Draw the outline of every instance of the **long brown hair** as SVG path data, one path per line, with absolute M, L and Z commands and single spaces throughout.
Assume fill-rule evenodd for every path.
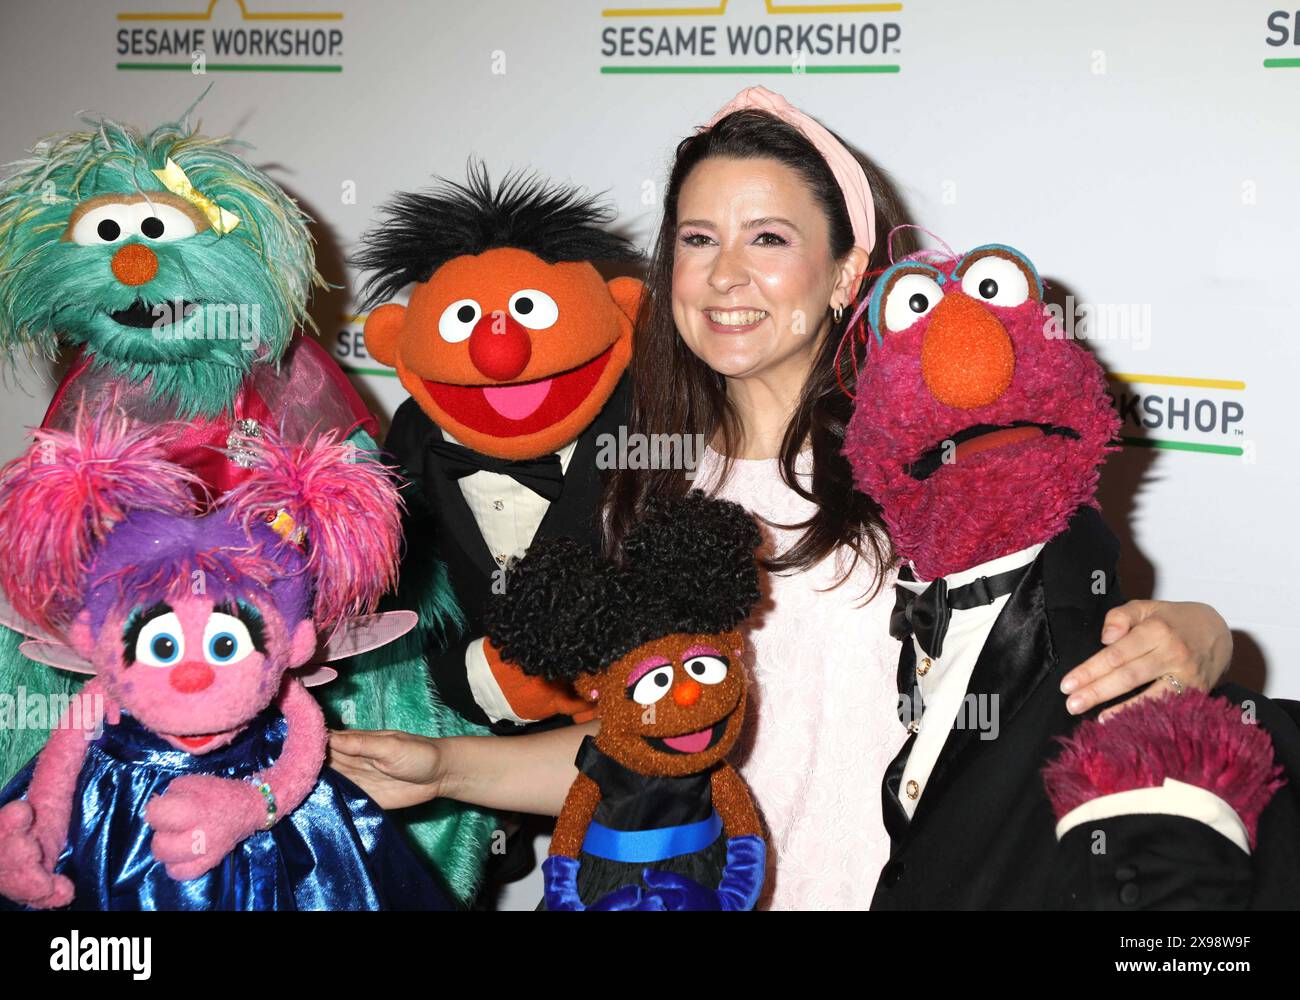
M 697 357 L 678 334 L 672 312 L 672 285 L 679 191 L 692 170 L 707 158 L 773 159 L 797 171 L 822 208 L 829 223 L 831 257 L 843 261 L 854 245 L 852 226 L 843 197 L 826 161 L 798 130 L 765 111 L 743 110 L 729 115 L 708 130 L 688 137 L 678 145 L 665 193 L 662 224 L 656 239 L 635 334 L 631 366 L 632 396 L 629 434 L 702 434 L 707 441 L 720 431 L 725 455 L 731 455 L 739 438 L 738 418 L 726 395 L 725 378 Z M 868 557 L 876 572 L 869 593 L 874 594 L 894 556 L 878 503 L 854 489 L 849 463 L 840 451 L 853 404 L 840 385 L 854 392 L 854 370 L 848 355 L 838 351 L 851 307 L 830 328 L 819 347 L 782 442 L 779 464 L 784 483 L 818 509 L 807 521 L 782 527 L 803 531 L 797 543 L 766 561 L 769 572 L 807 570 L 842 546 L 854 554 L 837 583 L 842 583 L 859 558 Z M 618 470 L 610 477 L 605 492 L 604 546 L 612 556 L 629 530 L 642 516 L 650 496 L 683 496 L 691 486 L 680 469 Z M 865 294 L 871 276 L 888 265 L 888 233 L 907 220 L 900 200 L 883 171 L 857 153 L 872 192 L 877 239 L 859 295 Z M 796 473 L 796 464 L 806 441 L 812 446 L 812 475 L 805 487 Z M 895 253 L 910 251 L 905 238 L 894 240 Z M 732 459 L 727 457 L 720 483 L 730 472 Z

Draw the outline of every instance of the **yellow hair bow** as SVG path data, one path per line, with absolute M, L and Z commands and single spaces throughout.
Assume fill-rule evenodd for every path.
M 196 190 L 181 167 L 168 157 L 165 168 L 152 171 L 170 192 L 190 202 L 203 212 L 213 228 L 223 235 L 235 229 L 242 221 L 238 216 L 219 206 Z

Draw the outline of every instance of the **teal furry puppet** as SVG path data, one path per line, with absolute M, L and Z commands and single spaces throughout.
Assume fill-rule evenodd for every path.
M 249 443 L 267 426 L 290 443 L 334 429 L 366 453 L 375 449 L 376 422 L 327 352 L 299 331 L 311 323 L 305 305 L 312 286 L 322 286 L 304 213 L 270 178 L 241 159 L 230 140 L 201 136 L 184 120 L 145 132 L 110 121 L 89 121 L 90 129 L 47 137 L 0 182 L 0 348 L 10 357 L 54 357 L 62 344 L 76 351 L 43 421 L 44 428 L 67 430 L 81 405 L 93 412 L 111 398 L 138 423 L 185 422 L 165 458 L 195 471 L 214 498 L 245 481 L 250 471 Z M 361 656 L 321 693 L 331 724 L 370 729 L 390 728 L 438 736 L 480 732 L 441 704 L 429 687 L 422 648 L 459 617 L 441 565 L 423 567 L 424 579 L 402 581 L 422 611 L 421 628 L 382 650 Z M 41 747 L 49 723 L 16 714 L 79 689 L 74 677 L 28 660 L 17 649 L 22 636 L 0 628 L 0 691 L 13 699 L 7 719 L 0 703 L 0 786 Z M 493 818 L 451 802 L 408 811 L 410 834 L 462 900 L 473 892 Z M 0 620 L 13 625 L 8 609 L 0 608 Z

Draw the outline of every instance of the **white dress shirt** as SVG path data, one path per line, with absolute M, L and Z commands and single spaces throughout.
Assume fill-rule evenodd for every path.
M 996 620 L 1009 598 L 1007 594 L 982 607 L 965 610 L 953 610 L 942 647 L 943 657 L 929 658 L 913 636 L 918 687 L 923 709 L 916 736 L 901 779 L 899 799 L 909 818 L 913 815 L 930 775 L 953 726 L 978 727 L 987 721 L 997 722 L 998 706 L 988 706 L 966 699 L 973 669 Z M 950 591 L 984 576 L 991 577 L 1032 563 L 1044 546 L 1040 543 L 945 577 Z M 918 594 L 923 593 L 931 581 L 900 581 L 897 585 Z M 979 734 L 982 738 L 994 738 L 997 734 L 994 729 L 989 735 Z M 964 718 L 958 723 L 959 714 L 964 712 Z
M 984 607 L 953 611 L 943 643 L 943 657 L 928 658 L 916 638 L 912 638 L 923 710 L 916 738 L 900 781 L 899 800 L 911 819 L 949 734 L 963 711 L 962 727 L 977 727 L 997 719 L 998 706 L 979 706 L 966 700 L 973 669 L 1001 610 L 1010 598 L 1008 593 Z M 1077 826 L 1121 815 L 1138 814 L 1180 815 L 1207 824 L 1248 854 L 1249 848 L 1245 827 L 1231 805 L 1208 790 L 1167 778 L 1161 786 L 1135 789 L 1097 797 L 1076 808 L 1060 820 L 1055 831 L 1058 839 Z M 946 577 L 950 592 L 984 575 L 989 577 L 1032 563 L 1044 546 L 1039 544 Z M 931 581 L 899 581 L 898 585 L 920 595 Z M 997 730 L 991 730 L 990 735 L 978 734 L 983 738 L 996 738 Z
M 459 479 L 459 487 L 498 569 L 503 571 L 509 559 L 525 553 L 550 506 L 550 501 L 507 475 L 488 471 L 478 471 Z M 476 702 L 492 721 L 529 722 L 515 714 L 492 673 L 483 648 L 483 637 L 470 642 L 466 652 L 466 663 L 469 685 Z M 558 451 L 562 472 L 566 473 L 577 443 L 576 439 Z M 443 429 L 443 437 L 452 443 L 461 444 Z

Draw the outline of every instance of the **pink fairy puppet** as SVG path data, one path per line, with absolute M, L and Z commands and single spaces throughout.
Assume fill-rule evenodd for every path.
M 38 430 L 32 448 L 0 470 L 0 584 L 9 600 L 4 622 L 29 636 L 22 649 L 32 659 L 94 675 L 37 757 L 0 795 L 0 896 L 32 908 L 165 909 L 442 908 L 446 899 L 380 810 L 355 786 L 324 766 L 326 733 L 322 712 L 302 681 L 335 676 L 328 667 L 302 668 L 380 646 L 412 627 L 414 614 L 373 615 L 378 598 L 395 583 L 400 536 L 400 500 L 386 470 L 331 433 L 297 446 L 270 435 L 240 443 L 255 452 L 253 475 L 206 508 L 195 503 L 195 474 L 165 459 L 168 428 L 133 426 L 115 410 L 109 416 L 81 414 L 71 431 Z M 73 707 L 102 704 L 103 729 L 94 738 L 73 721 Z

